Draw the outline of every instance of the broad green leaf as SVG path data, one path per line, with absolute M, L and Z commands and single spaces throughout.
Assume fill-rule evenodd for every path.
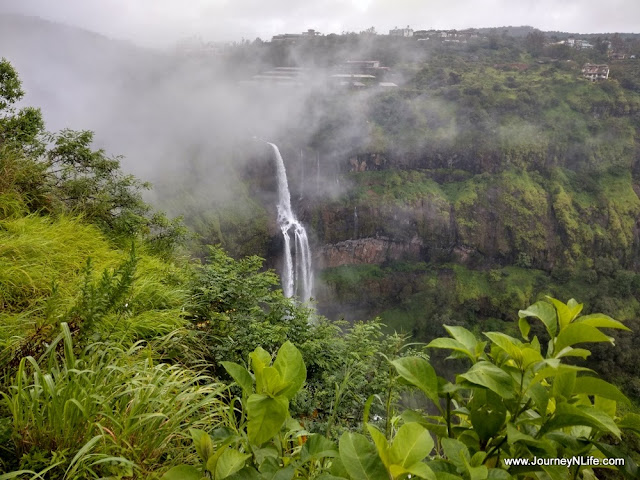
M 574 394 L 582 394 L 595 395 L 622 403 L 630 404 L 629 399 L 615 386 L 603 380 L 596 377 L 581 376 L 576 379 L 575 385 L 573 391 Z
M 588 447 L 588 439 L 585 437 L 580 438 L 573 434 L 577 429 L 587 429 L 588 434 L 591 434 L 591 427 L 583 426 L 574 426 L 569 429 L 571 433 L 566 433 L 562 430 L 556 430 L 545 434 L 543 438 L 550 440 L 559 450 L 570 451 L 585 451 Z
M 612 418 L 615 418 L 617 410 L 617 401 L 595 395 L 593 403 L 593 406 Z M 591 403 L 589 399 L 587 399 L 589 403 Z
M 198 471 L 195 467 L 188 465 L 181 465 L 172 468 L 164 474 L 161 478 L 161 480 L 200 480 L 202 477 L 202 473 Z
M 247 459 L 251 457 L 251 455 L 242 453 L 234 449 L 226 448 L 220 457 L 219 457 L 215 467 L 215 472 L 214 476 L 215 480 L 222 480 L 239 471 L 243 468 Z
M 468 357 L 473 361 L 475 361 L 475 357 L 474 353 L 467 349 L 464 344 L 454 339 L 441 337 L 443 338 L 437 338 L 431 341 L 427 346 L 427 348 L 431 348 L 448 349 L 461 353 Z
M 579 357 L 585 359 L 592 354 L 589 350 L 580 348 L 566 347 L 556 354 L 556 358 L 573 357 Z
M 256 381 L 256 390 L 260 392 L 264 391 L 263 369 L 267 367 L 271 364 L 271 357 L 268 352 L 261 347 L 257 347 L 254 351 L 249 354 L 252 369 L 254 373 Z
M 443 325 L 449 334 L 456 340 L 464 345 L 466 349 L 470 352 L 475 353 L 478 341 L 474 334 L 465 328 L 458 326 L 451 326 Z
M 461 378 L 473 384 L 487 388 L 491 390 L 506 399 L 513 398 L 515 389 L 512 377 L 507 373 L 498 367 L 487 361 L 482 361 L 475 364 L 464 374 L 458 375 L 458 379 Z
M 522 343 L 518 340 L 508 335 L 498 332 L 488 332 L 483 334 L 488 337 L 491 341 L 513 359 L 519 363 L 522 363 Z
M 363 425 L 365 425 L 368 423 L 369 419 L 370 412 L 371 406 L 376 397 L 376 394 L 371 394 L 368 398 L 364 405 L 363 418 Z
M 528 394 L 535 404 L 538 412 L 542 415 L 546 413 L 549 400 L 549 393 L 548 389 L 538 383 L 534 383 L 529 386 L 527 392 Z
M 555 308 L 550 303 L 543 301 L 538 301 L 524 310 L 520 310 L 518 313 L 519 318 L 532 317 L 536 317 L 542 321 L 551 337 L 555 337 L 558 328 L 556 312 Z
M 298 436 L 302 435 L 307 436 L 308 432 L 304 428 L 300 422 L 292 417 L 288 417 L 286 421 L 284 426 L 290 436 L 291 435 L 295 434 Z
M 487 456 L 487 452 L 483 451 L 477 451 L 471 458 L 470 462 L 469 462 L 472 467 L 476 467 L 482 465 L 484 462 Z
M 230 479 L 237 480 L 263 480 L 261 475 L 255 468 L 248 466 L 242 467 L 242 469 L 231 476 Z
M 279 453 L 277 449 L 274 445 L 268 445 L 262 448 L 257 448 L 253 449 L 253 453 L 255 458 L 255 463 L 258 467 L 262 465 L 266 458 L 273 458 L 277 459 L 279 457 Z
M 428 480 L 437 480 L 436 474 L 424 463 L 418 462 L 409 466 L 405 467 L 398 465 L 391 465 L 389 471 L 393 478 L 399 478 L 400 476 L 407 475 L 416 476 Z
M 253 380 L 250 374 L 247 369 L 240 365 L 233 362 L 224 361 L 220 362 L 227 372 L 232 378 L 243 390 L 247 395 L 251 395 L 253 388 Z
M 519 431 L 510 421 L 507 425 L 507 434 L 508 442 L 512 445 L 519 442 L 532 447 L 545 451 L 547 456 L 552 457 L 556 456 L 557 452 L 551 441 L 539 440 L 530 435 Z
M 533 348 L 529 347 L 525 347 L 521 349 L 522 361 L 522 368 L 526 370 L 530 367 L 544 360 L 542 356 L 539 351 Z
M 473 467 L 467 464 L 467 470 L 470 480 L 486 480 L 488 476 L 488 468 L 484 465 Z
M 619 420 L 618 425 L 621 428 L 630 430 L 640 436 L 640 415 L 633 413 L 627 413 L 623 418 Z
M 465 477 L 445 471 L 435 471 L 436 479 L 437 480 L 466 480 Z
M 306 368 L 301 353 L 290 341 L 286 341 L 280 348 L 273 365 L 278 371 L 284 382 L 291 383 L 283 393 L 287 398 L 291 400 L 303 385 L 307 376 Z
M 269 395 L 274 397 L 284 393 L 283 392 L 292 384 L 289 382 L 285 382 L 278 371 L 275 367 L 266 367 L 262 370 L 263 380 L 263 391 L 258 393 L 265 393 Z
M 565 364 L 561 364 L 558 359 L 552 359 L 555 363 L 552 364 L 547 358 L 542 365 L 548 365 L 536 371 L 533 379 L 531 380 L 530 385 L 534 385 L 539 383 L 546 379 L 552 378 L 563 372 L 571 370 L 578 372 L 596 373 L 593 370 L 583 367 Z
M 611 417 L 593 407 L 581 406 L 574 406 L 563 402 L 557 405 L 554 417 L 543 426 L 541 432 L 546 432 L 570 426 L 582 425 L 591 427 L 603 431 L 607 431 L 619 438 L 621 434 L 620 430 Z
M 349 474 L 346 470 L 340 457 L 338 456 L 332 460 L 330 470 L 329 468 L 329 473 L 333 476 L 341 478 L 349 478 Z
M 205 464 L 214 451 L 214 447 L 211 438 L 208 433 L 204 431 L 199 429 L 191 428 L 189 431 L 195 447 L 198 454 Z
M 500 468 L 490 468 L 488 471 L 487 480 L 511 480 L 513 477 L 507 471 Z
M 570 324 L 583 308 L 583 304 L 579 304 L 573 299 L 569 300 L 568 305 L 554 298 L 547 296 L 546 298 L 553 304 L 556 310 L 560 329 L 560 331 Z
M 292 480 L 295 473 L 295 468 L 293 464 L 283 468 L 274 460 L 267 468 L 261 469 L 260 476 L 261 480 Z
M 401 417 L 405 423 L 416 422 L 418 423 L 428 430 L 436 435 L 436 437 L 442 437 L 447 435 L 447 429 L 446 424 L 442 423 L 433 423 L 438 420 L 432 421 L 425 417 L 421 413 L 408 409 L 407 409 L 402 412 Z M 441 419 L 443 417 L 435 417 Z
M 247 405 L 247 409 L 248 421 L 247 430 L 250 442 L 257 445 L 261 445 L 279 432 L 288 415 L 288 402 L 286 397 L 280 396 L 274 398 L 261 394 L 253 394 L 248 398 Z
M 377 453 L 376 449 L 362 434 L 347 432 L 341 436 L 339 443 L 339 452 L 342 463 L 352 480 L 388 480 L 388 474 L 382 462 Z
M 441 444 L 444 452 L 447 458 L 461 471 L 465 471 L 470 460 L 470 455 L 468 449 L 465 444 L 464 444 L 458 440 L 450 438 L 441 438 Z
M 548 475 L 549 480 L 567 480 L 567 467 L 560 465 L 542 465 L 540 468 Z
M 318 434 L 314 434 L 309 436 L 301 451 L 301 457 L 304 461 L 309 458 L 319 459 L 336 457 L 338 455 L 338 451 L 334 443 L 323 436 Z
M 434 369 L 425 359 L 418 357 L 403 357 L 392 361 L 391 363 L 402 378 L 410 384 L 417 387 L 430 399 L 437 405 L 439 405 L 438 390 L 438 383 L 436 374 Z
M 557 336 L 554 347 L 554 353 L 560 353 L 565 347 L 574 345 L 579 343 L 606 342 L 613 343 L 613 339 L 603 333 L 595 327 L 581 323 L 571 323 L 562 330 Z
M 559 374 L 554 377 L 552 390 L 554 397 L 563 397 L 569 400 L 573 394 L 574 388 L 576 381 L 576 371 L 563 368 L 559 368 Z
M 531 327 L 528 321 L 525 317 L 522 317 L 518 319 L 518 324 L 522 337 L 528 340 Z
M 580 323 L 592 326 L 592 327 L 605 328 L 622 329 L 620 330 L 630 331 L 630 329 L 626 326 L 620 322 L 608 316 L 603 314 L 598 313 L 596 314 L 586 315 L 575 319 L 576 323 Z
M 390 450 L 389 444 L 385 436 L 374 426 L 370 424 L 366 425 L 368 431 L 371 436 L 379 456 L 386 468 L 388 469 L 392 463 L 389 450 Z
M 434 444 L 433 440 L 429 432 L 419 424 L 415 423 L 407 423 L 401 426 L 394 438 L 389 452 L 389 456 L 392 464 L 397 464 L 406 467 L 423 460 L 430 453 L 433 448 Z
M 497 434 L 501 429 L 505 421 L 507 410 L 503 403 L 501 398 L 490 390 L 483 390 L 479 389 L 474 392 L 472 400 L 468 403 L 469 412 L 469 416 L 474 429 L 481 441 L 486 441 Z
M 628 479 L 636 479 L 640 478 L 640 470 L 634 460 L 620 448 L 605 443 L 593 441 L 593 444 L 603 453 L 606 458 L 620 458 L 624 459 L 624 464 L 618 468 Z
M 228 449 L 228 444 L 223 444 L 218 446 L 217 450 L 211 455 L 209 457 L 206 463 L 206 468 L 212 475 L 215 474 L 216 467 L 219 459 Z

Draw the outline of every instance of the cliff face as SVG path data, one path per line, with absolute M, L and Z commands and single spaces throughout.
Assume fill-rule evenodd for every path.
M 318 238 L 317 261 L 322 268 L 353 264 L 381 264 L 392 261 L 456 262 L 475 267 L 515 264 L 530 266 L 549 271 L 560 264 L 615 254 L 623 266 L 630 267 L 635 263 L 638 240 L 637 218 L 640 213 L 640 201 L 634 190 L 631 174 L 606 174 L 592 180 L 589 190 L 575 188 L 580 179 L 568 171 L 558 169 L 547 179 L 534 172 L 509 170 L 494 174 L 469 175 L 463 180 L 437 182 L 432 171 L 381 171 L 374 174 L 354 173 L 350 178 L 355 184 L 350 196 L 341 201 L 318 205 L 311 215 L 313 230 Z
M 320 247 L 316 255 L 316 264 L 319 269 L 338 267 L 344 265 L 377 264 L 382 264 L 386 262 L 403 260 L 410 261 L 420 261 L 425 243 L 419 238 L 415 237 L 407 241 L 400 241 L 386 237 L 380 238 L 361 238 L 354 240 L 348 240 L 332 244 L 327 244 Z

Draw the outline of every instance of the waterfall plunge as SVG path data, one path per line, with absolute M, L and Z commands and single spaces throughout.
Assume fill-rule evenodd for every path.
M 297 295 L 301 301 L 306 302 L 311 298 L 313 286 L 313 274 L 311 262 L 311 253 L 307 233 L 304 227 L 297 219 L 293 213 L 291 206 L 290 195 L 285 166 L 279 150 L 275 144 L 267 142 L 273 149 L 276 166 L 278 185 L 278 190 L 277 221 L 283 234 L 284 242 L 284 269 L 282 277 L 283 290 L 286 297 Z M 294 254 L 292 256 L 292 241 L 293 240 Z

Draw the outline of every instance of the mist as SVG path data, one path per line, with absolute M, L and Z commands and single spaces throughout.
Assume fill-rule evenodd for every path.
M 308 54 L 304 47 L 294 49 L 245 44 L 228 46 L 219 49 L 173 50 L 148 49 L 85 31 L 29 17 L 3 16 L 0 31 L 2 54 L 12 62 L 20 74 L 26 94 L 24 103 L 41 108 L 50 132 L 65 128 L 94 130 L 97 146 L 114 155 L 121 155 L 123 169 L 155 184 L 155 201 L 159 191 L 186 183 L 183 188 L 196 189 L 210 200 L 227 200 L 230 188 L 229 176 L 258 161 L 265 162 L 269 151 L 253 137 L 284 144 L 285 162 L 293 151 L 298 158 L 301 149 L 311 148 L 307 155 L 323 154 L 320 175 L 316 171 L 313 179 L 314 189 L 303 187 L 309 191 L 335 194 L 335 171 L 325 156 L 342 157 L 367 137 L 366 107 L 371 91 L 346 96 L 344 90 L 327 82 L 335 64 L 349 60 L 368 59 L 375 49 L 375 44 L 354 37 L 342 45 L 325 42 L 321 48 L 329 47 L 324 58 Z M 288 84 L 252 82 L 252 77 L 275 67 L 299 67 L 304 69 L 299 82 Z M 401 61 L 404 56 L 386 53 L 386 57 Z M 328 124 L 339 125 L 330 132 L 322 132 Z

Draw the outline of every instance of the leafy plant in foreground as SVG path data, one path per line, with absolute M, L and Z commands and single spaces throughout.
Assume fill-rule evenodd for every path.
M 426 463 L 436 475 L 422 478 L 462 478 L 476 480 L 495 478 L 595 478 L 591 466 L 577 465 L 570 468 L 558 465 L 510 466 L 505 463 L 506 458 L 569 458 L 575 456 L 593 456 L 599 458 L 623 457 L 622 451 L 607 442 L 611 437 L 620 441 L 621 429 L 628 428 L 637 433 L 640 417 L 631 413 L 621 418 L 617 414 L 617 403 L 628 403 L 628 399 L 613 385 L 592 375 L 590 370 L 565 362 L 569 358 L 585 358 L 591 352 L 577 345 L 592 342 L 613 342 L 601 328 L 627 329 L 623 324 L 605 315 L 599 314 L 580 316 L 582 305 L 572 299 L 565 304 L 551 297 L 519 312 L 519 323 L 523 341 L 499 332 L 484 333 L 488 341 L 481 341 L 463 327 L 445 327 L 452 338 L 436 338 L 427 347 L 451 350 L 451 358 L 466 359 L 472 366 L 452 382 L 437 377 L 433 369 L 425 360 L 415 357 L 393 362 L 398 375 L 405 381 L 423 391 L 437 410 L 438 415 L 427 415 L 411 410 L 403 411 L 402 418 L 406 421 L 417 421 L 437 436 L 437 457 Z M 550 339 L 545 352 L 537 337 L 529 338 L 530 330 L 529 317 L 542 320 Z M 622 473 L 636 479 L 637 469 L 631 458 L 627 458 Z
M 187 465 L 172 468 L 163 476 L 164 480 L 212 478 L 218 480 L 234 477 L 266 480 L 276 478 L 283 480 L 291 479 L 295 475 L 310 476 L 324 458 L 338 455 L 332 442 L 319 435 L 310 435 L 289 415 L 289 403 L 306 381 L 306 368 L 300 352 L 291 342 L 285 342 L 279 350 L 273 363 L 270 354 L 259 346 L 250 355 L 251 372 L 237 363 L 223 361 L 223 366 L 242 390 L 242 397 L 233 399 L 230 406 L 227 425 L 214 431 L 211 436 L 203 430 L 192 429 L 191 434 L 197 451 L 202 463 L 199 468 Z
M 392 419 L 383 433 L 365 417 L 365 435 L 351 431 L 342 434 L 337 451 L 332 441 L 318 435 L 308 436 L 288 414 L 289 401 L 303 382 L 304 367 L 300 353 L 290 343 L 284 344 L 272 365 L 270 355 L 259 347 L 249 356 L 252 372 L 237 364 L 228 362 L 223 365 L 242 390 L 242 398 L 232 400 L 227 427 L 213 432 L 212 436 L 200 431 L 191 431 L 202 461 L 201 468 L 182 466 L 167 472 L 165 479 L 189 478 L 277 479 L 306 478 L 365 480 L 392 480 L 416 477 L 429 480 L 594 479 L 596 470 L 589 463 L 566 466 L 550 463 L 549 459 L 567 459 L 575 457 L 624 458 L 625 466 L 611 467 L 629 478 L 638 478 L 637 465 L 615 445 L 624 430 L 640 435 L 640 416 L 633 414 L 619 415 L 617 405 L 629 401 L 614 385 L 594 376 L 591 370 L 566 362 L 573 357 L 584 358 L 590 353 L 580 344 L 613 341 L 601 330 L 606 328 L 627 329 L 622 323 L 602 314 L 580 315 L 583 306 L 572 299 L 566 304 L 550 297 L 520 311 L 518 322 L 523 340 L 498 332 L 485 333 L 486 340 L 481 340 L 465 328 L 446 326 L 451 337 L 435 339 L 427 346 L 451 351 L 451 358 L 466 359 L 472 366 L 451 381 L 438 377 L 429 362 L 421 357 L 402 357 L 388 360 L 394 372 L 394 379 L 424 393 L 428 402 L 428 412 L 406 409 Z M 537 337 L 530 338 L 530 317 L 542 321 L 550 340 L 544 349 Z M 530 465 L 511 465 L 507 459 L 533 460 L 546 459 Z

